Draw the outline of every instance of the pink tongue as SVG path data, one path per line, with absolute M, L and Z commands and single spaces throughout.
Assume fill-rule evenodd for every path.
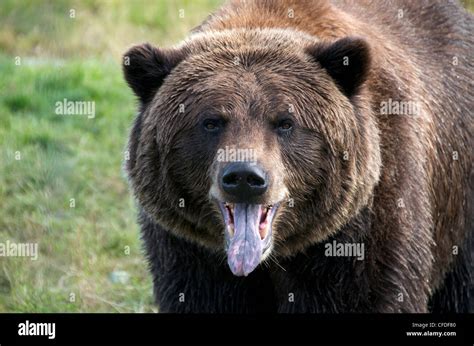
M 234 209 L 234 235 L 227 250 L 228 264 L 234 275 L 239 276 L 246 276 L 256 268 L 260 262 L 262 254 L 262 244 L 259 232 L 259 223 L 261 215 L 261 209 L 259 204 L 250 204 L 236 203 Z

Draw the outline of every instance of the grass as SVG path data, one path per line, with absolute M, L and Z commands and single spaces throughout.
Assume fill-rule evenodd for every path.
M 3 57 L 0 61 L 3 91 L 0 97 L 0 145 L 4 155 L 0 163 L 0 239 L 39 244 L 39 258 L 35 261 L 28 258 L 2 258 L 0 264 L 0 311 L 32 311 L 151 311 L 151 284 L 140 250 L 134 209 L 121 168 L 127 130 L 134 114 L 134 100 L 123 81 L 118 66 L 93 60 L 70 61 L 60 66 L 51 62 L 38 64 L 27 59 L 18 67 L 12 58 Z M 55 115 L 55 103 L 64 98 L 71 100 L 93 100 L 96 105 L 96 118 L 81 115 Z M 115 270 L 126 270 L 131 276 L 129 283 L 123 285 L 111 283 L 108 275 Z M 70 301 L 70 294 L 77 296 L 74 302 Z M 75 205 L 71 208 L 72 197 Z
M 27 257 L 0 257 L 0 312 L 150 312 L 156 310 L 152 302 L 152 283 L 141 249 L 135 209 L 122 168 L 126 139 L 135 111 L 135 99 L 123 80 L 120 65 L 120 56 L 131 44 L 148 41 L 161 45 L 176 43 L 219 3 L 212 0 L 188 1 L 64 1 L 24 1 L 3 0 L 0 4 L 0 147 L 0 242 L 38 243 L 39 254 L 36 262 Z M 72 101 L 95 101 L 95 117 L 90 119 L 85 115 L 59 115 L 55 113 L 55 103 L 64 99 Z M 118 271 L 125 271 L 130 278 L 124 282 L 111 280 L 111 274 Z M 71 8 L 76 9 L 76 19 L 71 19 L 68 15 Z M 179 9 L 184 9 L 185 18 L 179 18 Z
M 76 1 L 72 0 L 58 0 L 54 1 L 40 0 L 2 0 L 0 4 L 0 50 L 11 55 L 71 58 L 69 57 L 112 56 L 118 59 L 126 47 L 132 43 L 148 41 L 163 45 L 172 45 L 185 37 L 189 30 L 201 23 L 211 11 L 218 7 L 223 0 L 109 0 L 105 1 L 91 0 Z

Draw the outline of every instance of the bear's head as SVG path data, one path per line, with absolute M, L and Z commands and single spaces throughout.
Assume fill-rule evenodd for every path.
M 146 44 L 133 47 L 124 55 L 124 72 L 126 80 L 139 99 L 140 107 L 129 141 L 130 157 L 126 165 L 133 191 L 143 211 L 156 222 L 169 231 L 227 255 L 229 267 L 235 275 L 246 275 L 271 254 L 275 256 L 290 256 L 332 235 L 369 203 L 380 173 L 380 153 L 378 133 L 364 83 L 370 71 L 370 50 L 364 39 L 346 37 L 333 42 L 321 42 L 303 33 L 277 29 L 237 30 L 197 33 L 176 48 L 162 49 Z

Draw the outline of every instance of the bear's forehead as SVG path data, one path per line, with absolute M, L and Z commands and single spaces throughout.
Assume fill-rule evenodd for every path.
M 194 34 L 175 49 L 183 49 L 187 51 L 186 58 L 173 70 L 160 89 L 157 101 L 151 113 L 159 114 L 159 109 L 166 107 L 178 109 L 177 104 L 183 104 L 186 112 L 176 114 L 177 117 L 196 118 L 205 113 L 217 113 L 233 119 L 260 118 L 273 117 L 291 108 L 295 117 L 302 117 L 304 104 L 325 104 L 328 100 L 320 100 L 318 94 L 327 95 L 327 80 L 305 51 L 306 47 L 317 42 L 316 38 L 300 32 L 276 29 L 260 29 L 256 30 L 235 29 L 203 34 Z M 240 53 L 241 61 L 235 61 L 234 57 Z M 318 92 L 322 87 L 322 93 Z M 300 92 L 306 90 L 305 94 Z
M 319 41 L 316 37 L 307 34 L 300 31 L 284 29 L 270 28 L 254 29 L 250 30 L 242 28 L 238 29 L 215 31 L 207 31 L 204 33 L 199 32 L 194 34 L 179 44 L 177 48 L 184 48 L 193 55 L 196 54 L 202 54 L 208 52 L 242 51 L 256 49 L 266 49 L 277 50 L 283 54 L 294 54 L 299 51 L 298 47 L 302 48 Z
M 175 48 L 177 50 L 185 51 L 185 59 L 173 69 L 166 85 L 173 84 L 170 92 L 174 94 L 178 89 L 193 92 L 207 91 L 225 86 L 227 91 L 242 92 L 246 89 L 254 90 L 260 85 L 266 84 L 278 89 L 275 84 L 285 85 L 285 79 L 304 75 L 310 73 L 314 76 L 314 69 L 317 67 L 306 52 L 307 47 L 317 42 L 317 38 L 298 31 L 275 29 L 257 29 L 253 30 L 239 29 L 214 31 L 203 33 L 196 33 Z

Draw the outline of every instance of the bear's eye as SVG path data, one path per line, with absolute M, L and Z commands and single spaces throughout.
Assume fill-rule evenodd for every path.
M 203 125 L 204 129 L 209 132 L 215 132 L 219 130 L 220 126 L 220 121 L 217 119 L 206 119 L 205 121 L 204 119 Z
M 293 121 L 290 119 L 284 119 L 280 121 L 279 122 L 277 126 L 278 127 L 278 131 L 283 132 L 287 132 L 293 128 Z

